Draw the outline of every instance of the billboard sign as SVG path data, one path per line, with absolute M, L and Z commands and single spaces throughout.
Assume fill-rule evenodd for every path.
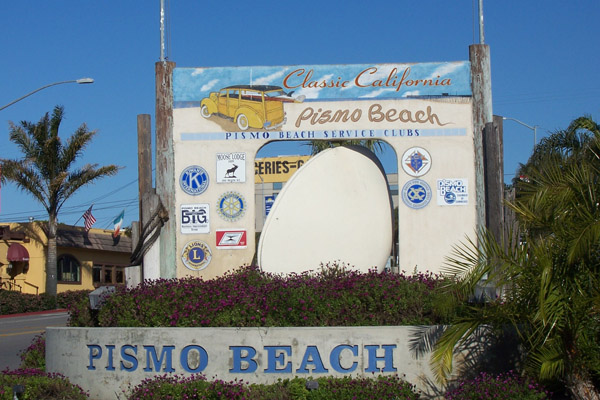
M 473 116 L 470 63 L 466 61 L 453 62 L 338 65 L 259 66 L 245 67 L 179 68 L 173 69 L 173 176 L 180 178 L 175 188 L 174 205 L 178 211 L 193 203 L 208 204 L 216 216 L 210 220 L 210 227 L 177 226 L 175 244 L 180 255 L 190 239 L 210 244 L 217 243 L 216 231 L 243 230 L 247 232 L 247 248 L 232 250 L 222 247 L 210 254 L 210 266 L 205 259 L 201 267 L 193 266 L 204 277 L 219 276 L 227 270 L 251 263 L 254 255 L 256 220 L 269 212 L 273 199 L 256 196 L 261 183 L 294 182 L 293 173 L 309 160 L 309 156 L 292 156 L 256 159 L 257 152 L 269 142 L 318 140 L 337 141 L 352 139 L 386 141 L 393 149 L 397 156 L 398 186 L 405 189 L 399 211 L 400 265 L 415 265 L 432 271 L 441 264 L 457 238 L 474 231 L 476 224 L 476 208 L 474 189 L 465 185 L 466 195 L 459 195 L 458 187 L 448 189 L 457 196 L 456 207 L 441 207 L 438 181 L 456 175 L 465 183 L 475 181 L 474 164 Z M 174 276 L 188 275 L 191 268 L 178 260 Z M 442 232 L 434 227 L 441 223 L 453 228 Z M 345 207 L 341 197 L 334 202 L 338 207 Z M 353 182 L 356 191 L 361 189 L 361 182 Z M 254 180 L 250 174 L 249 165 L 254 165 Z
M 254 164 L 255 168 L 255 178 L 254 182 L 257 184 L 262 183 L 287 182 L 294 173 L 305 163 L 309 160 L 311 156 L 283 156 L 279 157 L 272 157 L 256 159 Z

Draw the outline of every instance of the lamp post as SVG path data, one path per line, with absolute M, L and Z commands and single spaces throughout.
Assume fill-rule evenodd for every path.
M 63 81 L 55 82 L 41 87 L 5 105 L 0 107 L 0 111 L 12 105 L 37 92 L 52 86 L 69 83 L 86 84 L 90 84 L 94 82 L 94 79 L 90 78 L 79 78 L 81 79 Z
M 533 130 L 533 141 L 534 145 L 533 146 L 533 150 L 535 150 L 535 146 L 537 143 L 537 130 L 538 126 L 537 125 L 531 126 L 517 119 L 508 117 L 502 117 L 504 121 L 505 120 L 510 120 L 518 123 L 532 130 Z

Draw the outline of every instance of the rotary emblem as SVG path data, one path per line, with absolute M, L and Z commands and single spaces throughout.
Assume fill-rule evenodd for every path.
M 184 247 L 182 251 L 181 256 L 182 261 L 187 268 L 194 271 L 199 271 L 207 267 L 211 260 L 212 256 L 209 246 L 205 243 L 199 240 L 195 240 L 187 243 Z
M 246 210 L 246 203 L 244 197 L 240 194 L 236 192 L 231 191 L 225 193 L 218 199 L 217 206 L 217 211 L 220 216 L 224 219 L 228 221 L 235 221 L 241 218 L 244 214 Z
M 426 206 L 430 202 L 432 195 L 431 189 L 425 181 L 418 179 L 413 180 L 409 181 L 403 186 L 402 193 L 402 198 L 404 203 L 409 207 L 415 209 L 420 209 Z

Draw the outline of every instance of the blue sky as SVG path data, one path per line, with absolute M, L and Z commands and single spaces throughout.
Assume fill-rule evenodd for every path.
M 124 226 L 138 219 L 137 198 L 137 114 L 151 114 L 154 127 L 154 67 L 159 58 L 159 1 L 106 0 L 102 1 L 63 0 L 57 1 L 30 0 L 4 2 L 1 47 L 4 51 L 1 81 L 0 106 L 49 83 L 86 77 L 93 77 L 96 83 L 89 85 L 65 84 L 43 90 L 0 112 L 0 158 L 19 158 L 20 152 L 8 139 L 9 121 L 37 121 L 56 105 L 63 105 L 67 114 L 60 131 L 65 139 L 83 122 L 99 132 L 81 162 L 119 165 L 123 167 L 118 175 L 84 188 L 64 205 L 59 221 L 73 225 L 93 202 L 98 228 L 111 228 L 113 219 L 125 208 Z M 387 0 L 357 1 L 305 0 L 301 2 L 277 1 L 245 1 L 213 2 L 193 0 L 168 1 L 168 58 L 180 67 L 257 66 L 450 62 L 468 60 L 468 45 L 478 42 L 476 0 Z M 597 71 L 600 64 L 600 47 L 594 29 L 600 16 L 600 1 L 563 1 L 484 0 L 485 43 L 490 45 L 494 114 L 517 119 L 531 126 L 537 125 L 537 140 L 554 131 L 564 128 L 575 118 L 587 114 L 600 121 L 600 77 Z M 513 121 L 504 121 L 505 181 L 510 180 L 520 162 L 525 162 L 533 147 L 533 131 Z M 30 197 L 9 184 L 1 190 L 0 222 L 45 218 L 44 209 Z M 271 155 L 303 153 L 307 148 L 272 145 L 265 153 Z

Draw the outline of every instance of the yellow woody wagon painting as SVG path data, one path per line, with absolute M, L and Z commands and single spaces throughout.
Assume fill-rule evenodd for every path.
M 211 92 L 209 96 L 201 100 L 201 114 L 204 118 L 208 118 L 215 114 L 221 117 L 233 120 L 242 132 L 249 128 L 275 130 L 285 123 L 285 114 L 283 106 L 283 102 L 302 102 L 305 97 L 292 98 L 292 92 L 286 94 L 280 86 L 266 85 L 238 85 L 224 88 L 217 92 Z

